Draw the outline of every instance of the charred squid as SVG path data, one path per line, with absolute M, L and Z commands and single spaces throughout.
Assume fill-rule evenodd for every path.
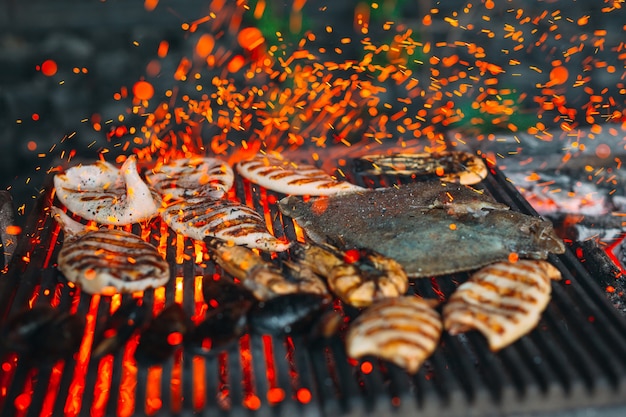
M 116 352 L 125 344 L 135 331 L 143 326 L 146 320 L 147 314 L 145 305 L 140 302 L 140 300 L 133 298 L 132 300 L 122 303 L 119 307 L 104 324 L 104 328 L 95 336 L 92 351 L 92 355 L 97 358 Z

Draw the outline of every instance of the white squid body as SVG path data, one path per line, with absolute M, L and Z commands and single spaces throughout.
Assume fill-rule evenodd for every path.
M 345 181 L 340 181 L 315 166 L 307 164 L 296 164 L 291 161 L 267 154 L 258 154 L 249 160 L 242 161 L 237 164 L 237 170 L 243 177 L 268 189 L 290 195 L 306 195 L 315 196 L 330 195 L 347 192 L 364 190 L 364 188 Z
M 140 291 L 165 285 L 170 280 L 170 267 L 155 247 L 134 234 L 119 229 L 93 229 L 73 220 L 57 207 L 51 207 L 51 214 L 64 230 L 64 241 L 58 256 L 58 268 L 68 280 L 77 284 L 85 293 L 108 295 Z
M 54 182 L 57 197 L 69 210 L 87 220 L 93 220 L 101 224 L 116 225 L 125 225 L 150 219 L 158 213 L 159 204 L 148 186 L 144 183 L 137 170 L 135 156 L 130 156 L 119 170 L 114 166 L 104 161 L 99 161 L 94 164 L 72 167 L 62 174 L 55 175 Z

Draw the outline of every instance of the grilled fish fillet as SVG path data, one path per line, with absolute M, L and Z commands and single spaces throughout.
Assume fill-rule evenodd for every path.
M 54 182 L 57 197 L 69 210 L 87 220 L 93 220 L 101 224 L 118 225 L 125 225 L 149 219 L 158 213 L 158 200 L 141 178 L 137 170 L 135 156 L 130 156 L 119 170 L 107 162 L 99 161 L 94 164 L 72 167 L 62 174 L 55 175 Z
M 169 265 L 158 252 L 156 248 L 135 235 L 121 230 L 111 229 L 90 230 L 71 219 L 60 208 L 52 207 L 52 214 L 61 225 L 65 234 L 64 242 L 58 256 L 58 268 L 68 280 L 79 285 L 84 292 L 91 294 L 113 295 L 113 294 L 139 291 L 164 285 L 170 278 Z
M 306 164 L 297 164 L 291 161 L 267 154 L 258 154 L 249 160 L 239 162 L 236 168 L 243 177 L 268 189 L 286 194 L 297 195 L 311 195 L 315 196 L 330 195 L 349 191 L 362 190 L 363 188 L 345 181 L 339 181 L 324 171 L 312 165 Z
M 175 231 L 196 240 L 202 240 L 207 237 L 214 237 L 240 245 L 275 252 L 284 251 L 290 247 L 290 243 L 278 239 L 268 232 L 264 219 L 255 210 L 247 206 L 225 199 L 214 199 L 206 197 L 198 197 L 185 200 L 178 200 L 168 204 L 162 211 L 161 215 L 165 222 Z
M 346 339 L 347 352 L 350 357 L 359 358 L 368 355 L 376 356 L 392 362 L 404 368 L 411 373 L 416 373 L 427 358 L 433 353 L 437 346 L 442 332 L 442 325 L 440 316 L 433 307 L 433 303 L 413 296 L 400 297 L 384 299 L 376 302 L 362 312 L 348 327 Z
M 514 263 L 508 262 L 500 262 L 489 265 L 476 272 L 453 293 L 443 308 L 444 326 L 449 333 L 454 335 L 473 329 L 478 330 L 486 337 L 491 350 L 496 351 L 512 343 L 533 329 L 537 324 L 543 311 L 550 301 L 551 289 L 551 280 L 562 279 L 558 269 L 546 261 L 536 260 L 520 260 Z
M 232 187 L 234 179 L 234 173 L 227 163 L 215 158 L 197 156 L 190 158 L 184 158 L 173 160 L 169 164 L 157 166 L 146 174 L 147 181 L 155 190 L 168 199 L 174 199 L 207 196 L 214 198 L 220 198 Z

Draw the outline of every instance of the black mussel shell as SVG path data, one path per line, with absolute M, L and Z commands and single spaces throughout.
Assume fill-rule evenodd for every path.
M 248 322 L 251 330 L 258 333 L 281 334 L 299 333 L 306 329 L 321 312 L 329 302 L 328 298 L 324 295 L 309 293 L 295 293 L 278 296 L 267 301 L 260 302 L 248 312 Z
M 151 365 L 163 362 L 171 356 L 177 348 L 181 346 L 183 340 L 188 333 L 192 329 L 193 325 L 190 319 L 185 313 L 179 304 L 172 304 L 166 308 L 157 316 L 142 330 L 135 355 L 138 362 L 147 365 Z
M 229 304 L 209 311 L 204 320 L 193 329 L 185 341 L 186 346 L 195 353 L 209 355 L 213 354 L 228 347 L 236 342 L 247 330 L 247 314 L 253 303 L 249 301 L 244 301 L 238 304 Z
M 17 314 L 8 320 L 2 330 L 2 344 L 5 349 L 35 358 L 42 361 L 49 360 L 54 361 L 77 351 L 82 340 L 84 329 L 84 319 L 74 314 L 59 311 L 49 306 L 39 306 Z
M 244 286 L 237 284 L 230 279 L 222 278 L 218 280 L 214 280 L 212 276 L 207 275 L 203 277 L 202 285 L 203 283 L 202 289 L 205 302 L 212 307 L 214 307 L 247 301 L 254 302 L 257 300 L 256 299 L 251 291 Z
M 114 353 L 120 349 L 128 340 L 136 330 L 142 327 L 146 320 L 147 314 L 147 308 L 137 299 L 132 299 L 122 304 L 105 323 L 103 329 L 95 336 L 92 351 L 92 356 L 98 358 L 108 354 Z

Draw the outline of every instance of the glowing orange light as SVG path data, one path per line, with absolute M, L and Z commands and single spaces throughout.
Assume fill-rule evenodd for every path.
M 20 234 L 22 230 L 20 226 L 12 225 L 10 225 L 6 227 L 6 233 L 10 235 L 18 235 Z
M 373 368 L 372 362 L 366 361 L 362 363 L 360 367 L 362 373 L 363 372 L 364 374 L 368 374 L 372 372 Z
M 245 61 L 244 57 L 240 55 L 235 55 L 230 61 L 227 66 L 228 71 L 232 73 L 238 72 L 244 65 Z
M 566 67 L 560 65 L 553 68 L 550 72 L 550 85 L 557 85 L 564 84 L 567 80 L 569 76 L 569 73 Z
M 279 388 L 275 388 L 268 389 L 267 398 L 270 403 L 277 403 L 283 401 L 285 396 L 285 391 L 281 388 Z
M 40 118 L 39 114 L 35 113 L 33 113 L 31 117 L 33 121 L 38 121 Z
M 58 69 L 57 63 L 50 59 L 45 61 L 41 64 L 41 71 L 44 75 L 48 76 L 52 76 L 56 74 Z
M 266 41 L 262 33 L 258 28 L 253 27 L 249 27 L 241 30 L 238 35 L 237 39 L 240 46 L 250 51 L 262 45 Z
M 152 98 L 154 94 L 154 87 L 149 82 L 145 81 L 137 81 L 133 86 L 132 90 L 135 97 L 140 100 L 148 100 Z
M 15 398 L 14 402 L 15 408 L 22 411 L 27 409 L 30 405 L 31 401 L 31 395 L 28 393 L 22 393 Z
M 163 58 L 168 55 L 167 54 L 169 49 L 169 43 L 166 41 L 164 40 L 160 42 L 158 47 L 157 54 L 160 58 Z
M 301 388 L 297 391 L 296 396 L 296 397 L 300 403 L 306 404 L 310 402 L 312 398 L 312 395 L 310 391 L 306 388 Z
M 253 394 L 250 394 L 245 398 L 243 402 L 245 407 L 251 410 L 256 410 L 260 408 L 261 404 L 259 397 Z
M 213 36 L 209 34 L 203 34 L 199 39 L 196 45 L 195 50 L 196 54 L 200 57 L 204 58 L 208 57 L 213 50 L 215 43 Z
M 485 8 L 490 10 L 494 8 L 495 6 L 494 1 L 492 0 L 486 0 L 485 4 Z
M 608 158 L 611 154 L 611 149 L 609 145 L 605 144 L 602 144 L 598 145 L 595 151 L 597 157 L 603 159 Z
M 508 257 L 508 261 L 512 263 L 514 263 L 518 261 L 519 259 L 519 255 L 517 253 L 513 252 L 511 252 Z
M 159 2 L 159 0 L 145 0 L 144 4 L 144 8 L 148 11 L 153 11 L 157 6 Z

